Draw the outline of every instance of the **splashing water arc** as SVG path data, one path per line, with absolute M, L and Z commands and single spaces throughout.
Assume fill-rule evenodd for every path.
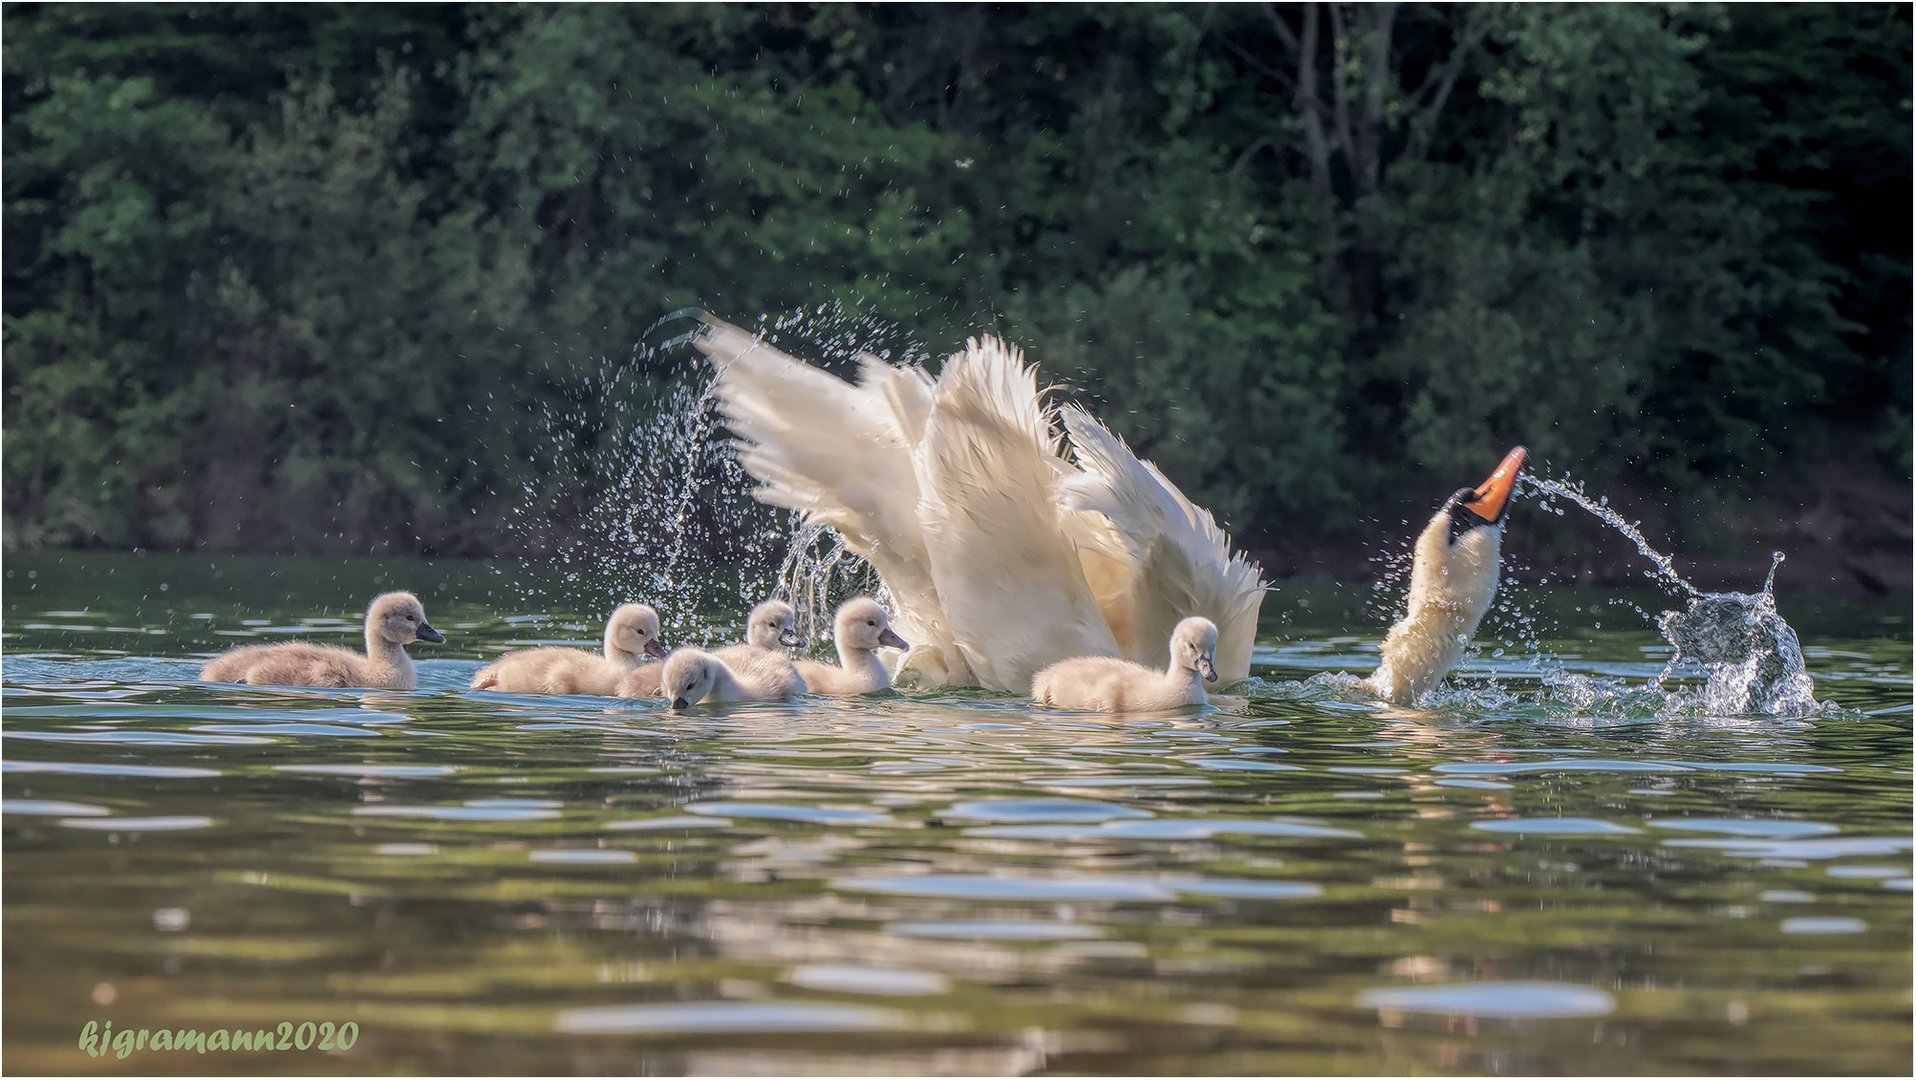
M 1546 500 L 1558 496 L 1580 507 L 1626 537 L 1656 568 L 1645 573 L 1686 600 L 1685 609 L 1662 612 L 1655 625 L 1675 650 L 1671 663 L 1697 663 L 1706 674 L 1702 708 L 1710 714 L 1804 715 L 1820 708 L 1796 632 L 1777 610 L 1773 591 L 1776 571 L 1786 557 L 1781 551 L 1773 553 L 1771 567 L 1759 594 L 1701 591 L 1676 572 L 1672 558 L 1651 546 L 1633 522 L 1628 522 L 1604 501 L 1594 500 L 1575 482 L 1525 474 L 1519 481 Z

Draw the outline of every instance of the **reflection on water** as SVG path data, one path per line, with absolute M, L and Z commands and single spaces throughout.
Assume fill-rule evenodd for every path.
M 518 570 L 419 564 L 80 558 L 8 560 L 4 672 L 5 1044 L 13 1071 L 524 1072 L 1897 1072 L 1910 1060 L 1910 645 L 1906 615 L 1896 608 L 1791 606 L 1825 711 L 1799 719 L 1656 715 L 1647 695 L 1580 710 L 1563 679 L 1648 685 L 1671 659 L 1653 626 L 1594 617 L 1608 599 L 1534 594 L 1524 603 L 1526 648 L 1487 652 L 1430 711 L 1346 701 L 1323 676 L 1376 662 L 1362 596 L 1285 584 L 1271 597 L 1254 679 L 1222 708 L 1195 715 L 1098 719 L 972 692 L 663 713 L 647 703 L 464 692 L 479 662 L 531 638 L 593 644 L 596 605 L 528 621 Z M 195 684 L 197 656 L 246 640 L 356 637 L 350 608 L 391 585 L 419 589 L 449 644 L 420 647 L 420 693 L 212 688 Z M 336 1052 L 86 1058 L 74 1043 L 88 1019 L 127 1027 L 254 1027 L 305 1020 L 358 1023 L 358 1044 Z

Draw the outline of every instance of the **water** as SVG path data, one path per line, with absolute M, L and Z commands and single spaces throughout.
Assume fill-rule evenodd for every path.
M 1543 496 L 1545 508 L 1561 514 L 1548 500 L 1559 497 L 1569 500 L 1625 536 L 1656 569 L 1645 574 L 1674 591 L 1687 604 L 1683 610 L 1665 610 L 1656 620 L 1657 628 L 1674 648 L 1673 664 L 1693 663 L 1701 666 L 1707 676 L 1696 707 L 1712 715 L 1748 713 L 1779 716 L 1805 715 L 1821 707 L 1795 631 L 1778 611 L 1774 593 L 1776 573 L 1785 560 L 1784 552 L 1776 552 L 1760 593 L 1702 592 L 1678 574 L 1671 557 L 1652 547 L 1634 522 L 1627 521 L 1604 500 L 1592 498 L 1575 482 L 1524 475 L 1520 480 Z M 1670 673 L 1667 669 L 1653 683 L 1659 690 Z
M 1345 700 L 1313 677 L 1370 670 L 1382 632 L 1365 589 L 1279 582 L 1244 692 L 1199 715 L 1110 719 L 1036 711 L 1018 699 L 972 692 L 665 713 L 644 702 L 474 694 L 460 689 L 481 661 L 531 640 L 596 645 L 606 597 L 573 605 L 525 600 L 588 590 L 578 565 L 16 554 L 5 566 L 4 1036 L 12 1071 L 1200 1073 L 1903 1072 L 1910 1059 L 1911 660 L 1908 606 L 1790 600 L 1806 664 L 1828 706 L 1796 718 L 1675 711 L 1648 689 L 1672 662 L 1672 646 L 1626 607 L 1658 600 L 1527 587 L 1518 619 L 1493 611 L 1457 688 L 1423 711 Z M 364 597 L 388 586 L 418 589 L 448 645 L 422 647 L 417 694 L 195 686 L 196 657 L 238 643 L 304 635 L 351 643 Z M 94 1060 L 74 1048 L 87 1020 L 127 1027 L 269 1027 L 283 1020 L 358 1024 L 351 1051 Z M 1554 677 L 1640 688 L 1580 705 Z M 673 616 L 687 625 L 738 626 L 737 606 Z M 1664 689 L 1701 695 L 1704 672 L 1677 664 Z M 739 574 L 726 569 L 696 588 L 724 597 Z
M 559 577 L 542 576 L 533 584 L 502 575 L 498 585 L 521 605 L 539 607 L 556 599 L 589 612 L 592 604 L 644 599 L 661 610 L 663 635 L 669 643 L 713 644 L 728 640 L 741 623 L 710 624 L 696 613 L 725 610 L 776 597 L 793 603 L 801 636 L 814 640 L 830 627 L 837 602 L 861 592 L 889 601 L 874 573 L 828 528 L 799 525 L 797 515 L 759 504 L 721 423 L 710 366 L 689 344 L 699 310 L 687 308 L 661 318 L 628 357 L 604 357 L 575 400 L 547 410 L 540 418 L 548 447 L 523 489 L 513 535 L 526 550 L 556 550 Z M 861 355 L 914 364 L 929 359 L 906 332 L 872 315 L 829 303 L 763 320 L 756 331 L 825 365 L 847 368 Z M 783 561 L 780 571 L 767 580 L 760 570 Z

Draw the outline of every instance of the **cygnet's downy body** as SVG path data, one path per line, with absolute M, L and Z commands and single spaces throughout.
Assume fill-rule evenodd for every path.
M 660 621 L 657 612 L 649 605 L 630 603 L 619 606 L 608 620 L 601 655 L 566 647 L 544 647 L 511 652 L 480 669 L 471 681 L 470 688 L 508 692 L 613 696 L 622 677 L 652 659 L 667 654 L 660 640 Z
M 1047 667 L 1035 676 L 1031 691 L 1033 699 L 1041 705 L 1100 712 L 1160 712 L 1207 704 L 1204 682 L 1218 680 L 1214 662 L 1220 633 L 1209 619 L 1190 616 L 1176 625 L 1169 641 L 1170 658 L 1166 670 L 1154 670 L 1137 663 L 1113 657 L 1082 657 L 1064 660 Z
M 834 665 L 811 660 L 796 661 L 797 670 L 811 693 L 831 695 L 855 695 L 887 690 L 891 685 L 891 673 L 876 652 L 882 647 L 908 651 L 911 646 L 892 630 L 889 619 L 882 607 L 869 597 L 857 597 L 839 606 L 834 621 L 834 643 L 840 658 L 840 665 Z
M 411 691 L 417 687 L 416 669 L 404 646 L 416 640 L 444 643 L 444 636 L 428 624 L 419 598 L 408 592 L 390 592 L 377 597 L 369 607 L 364 624 L 366 649 L 363 655 L 344 648 L 301 642 L 239 647 L 210 660 L 202 667 L 202 680 L 238 684 L 338 688 L 370 688 Z
M 768 702 L 793 700 L 806 690 L 805 684 L 789 661 L 761 650 L 731 665 L 704 650 L 685 648 L 676 651 L 664 661 L 662 672 L 662 694 L 677 710 L 703 703 Z

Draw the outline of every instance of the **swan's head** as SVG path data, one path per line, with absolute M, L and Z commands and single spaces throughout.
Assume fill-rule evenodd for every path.
M 769 600 L 756 606 L 749 616 L 745 639 L 748 644 L 764 649 L 797 648 L 807 643 L 795 633 L 795 612 L 789 604 L 775 600 Z
M 1476 488 L 1463 488 L 1452 494 L 1437 510 L 1418 539 L 1413 564 L 1413 592 L 1450 597 L 1463 606 L 1474 608 L 1479 614 L 1486 609 L 1495 590 L 1500 566 L 1500 548 L 1504 521 L 1509 509 L 1514 486 L 1528 453 L 1521 445 L 1509 451 L 1491 475 Z
M 698 703 L 711 693 L 717 682 L 722 666 L 719 660 L 708 653 L 694 649 L 681 649 L 674 652 L 665 660 L 661 675 L 662 695 L 670 701 L 673 709 L 680 710 Z
M 1174 630 L 1170 640 L 1170 652 L 1174 665 L 1181 670 L 1195 670 L 1207 681 L 1215 682 L 1218 678 L 1214 664 L 1220 631 L 1211 620 L 1200 617 L 1188 617 L 1181 621 Z
M 1490 476 L 1478 487 L 1460 489 L 1447 500 L 1442 510 L 1448 515 L 1450 540 L 1454 543 L 1475 529 L 1500 527 L 1509 509 L 1510 498 L 1517 478 L 1527 457 L 1527 450 L 1520 446 L 1510 450 Z
M 655 609 L 648 605 L 630 602 L 617 608 L 607 622 L 607 643 L 632 656 L 646 655 L 661 659 L 668 651 L 660 641 L 660 618 Z
M 421 602 L 415 595 L 408 592 L 393 592 L 379 595 L 370 605 L 367 616 L 367 626 L 377 634 L 380 639 L 391 644 L 402 645 L 418 640 L 440 643 L 445 641 L 444 635 L 428 624 Z
M 888 616 L 877 602 L 868 597 L 857 597 L 841 605 L 836 614 L 834 626 L 835 637 L 840 646 L 867 651 L 885 647 L 908 650 L 910 645 L 891 629 Z

